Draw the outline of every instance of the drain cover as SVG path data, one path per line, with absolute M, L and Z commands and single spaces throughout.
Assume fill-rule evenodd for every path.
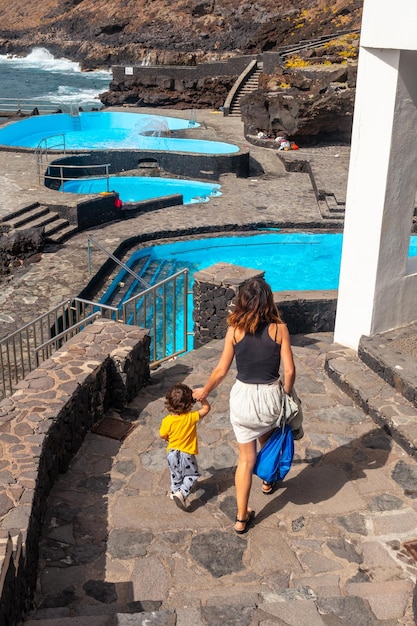
M 122 441 L 129 435 L 136 426 L 136 425 L 124 420 L 108 417 L 106 417 L 92 427 L 91 432 L 104 436 Z
M 405 549 L 412 557 L 416 562 L 417 560 L 417 539 L 410 541 L 406 542 L 405 541 L 403 545 Z

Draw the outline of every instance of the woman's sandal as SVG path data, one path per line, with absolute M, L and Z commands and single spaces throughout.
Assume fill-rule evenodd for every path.
M 246 532 L 253 521 L 255 517 L 255 511 L 249 511 L 248 513 L 248 517 L 244 520 L 242 520 L 237 517 L 235 519 L 235 523 L 240 523 L 245 525 L 242 529 L 238 529 L 234 528 L 235 532 L 238 534 L 243 534 Z
M 263 481 L 262 486 L 262 492 L 263 494 L 268 495 L 272 493 L 273 491 L 274 484 L 266 481 Z

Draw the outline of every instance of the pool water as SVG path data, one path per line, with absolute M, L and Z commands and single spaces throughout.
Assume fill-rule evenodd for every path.
M 216 263 L 223 262 L 265 271 L 265 278 L 270 285 L 273 291 L 328 290 L 338 289 L 343 235 L 339 233 L 276 233 L 231 237 L 230 236 L 207 238 L 163 244 L 139 250 L 132 255 L 126 265 L 132 266 L 139 258 L 149 255 L 162 263 L 170 263 L 173 269 L 172 273 L 188 266 L 191 275 Z M 410 236 L 409 256 L 417 256 L 417 236 Z
M 343 235 L 339 233 L 285 233 L 276 232 L 269 234 L 216 237 L 170 243 L 144 248 L 133 253 L 126 264 L 150 285 L 156 284 L 161 280 L 185 268 L 189 268 L 189 286 L 191 291 L 194 275 L 198 271 L 220 262 L 232 264 L 265 271 L 265 278 L 274 291 L 334 290 L 338 289 Z M 186 346 L 181 333 L 184 317 L 172 315 L 170 303 L 176 295 L 172 294 L 167 300 L 168 337 L 179 337 L 176 349 L 192 349 L 192 341 L 189 337 Z M 126 271 L 122 270 L 118 274 L 102 298 L 100 302 L 117 305 L 120 298 L 120 287 L 128 282 Z M 165 346 L 161 324 L 157 319 L 153 341 L 157 347 L 157 357 L 161 358 L 172 353 L 172 345 Z M 133 296 L 143 291 L 143 286 L 133 282 L 127 289 L 121 301 L 126 301 Z M 191 292 L 187 300 L 188 307 L 187 327 L 190 332 L 193 326 L 193 300 Z M 417 256 L 417 236 L 410 236 L 409 256 Z M 150 306 L 144 326 L 152 328 L 153 311 Z M 142 307 L 140 298 L 137 311 Z
M 107 179 L 101 178 L 94 179 L 92 178 L 67 181 L 58 189 L 67 193 L 86 194 L 95 194 L 110 191 L 114 191 L 118 193 L 123 203 L 133 203 L 155 198 L 159 198 L 175 194 L 183 194 L 183 204 L 190 204 L 209 201 L 210 197 L 221 196 L 219 184 L 189 180 L 154 177 L 143 177 L 131 176 L 121 177 L 111 176 Z
M 65 150 L 134 149 L 144 149 L 198 153 L 203 154 L 228 154 L 238 152 L 239 148 L 235 145 L 222 142 L 171 137 L 170 133 L 180 130 L 199 127 L 198 123 L 183 119 L 164 116 L 132 113 L 95 111 L 97 112 L 82 112 L 77 115 L 59 114 L 33 116 L 7 125 L 0 129 L 0 145 L 36 149 L 45 139 L 50 149 L 63 150 L 59 143 L 65 141 Z
M 171 262 L 175 271 L 188 266 L 191 275 L 216 263 L 223 262 L 247 267 L 265 272 L 265 277 L 274 291 L 291 290 L 312 290 L 337 289 L 339 277 L 342 242 L 342 234 L 334 233 L 319 234 L 305 233 L 274 233 L 232 237 L 228 236 L 185 241 L 159 245 L 136 251 L 127 264 L 134 263 L 139 258 L 151 253 L 153 259 L 166 263 Z

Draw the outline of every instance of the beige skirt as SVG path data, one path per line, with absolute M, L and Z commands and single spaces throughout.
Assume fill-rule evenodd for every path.
M 279 416 L 281 408 L 282 388 L 280 381 L 270 384 L 249 384 L 236 380 L 230 392 L 230 420 L 238 443 L 247 443 L 255 440 L 262 435 L 273 429 Z

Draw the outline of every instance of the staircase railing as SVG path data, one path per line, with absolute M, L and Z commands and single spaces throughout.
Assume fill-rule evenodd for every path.
M 35 369 L 66 341 L 98 318 L 105 318 L 134 325 L 139 325 L 150 329 L 152 344 L 151 367 L 187 351 L 188 327 L 188 269 L 184 269 L 130 299 L 120 307 L 111 306 L 77 297 L 66 300 L 9 335 L 0 341 L 0 399 L 11 395 L 26 375 Z
M 83 165 L 63 164 L 51 162 L 48 166 L 44 175 L 45 180 L 52 181 L 57 181 L 58 185 L 57 186 L 59 191 L 65 192 L 65 183 L 71 181 L 83 179 L 93 176 L 105 179 L 106 183 L 106 191 L 110 192 L 110 182 L 109 180 L 111 163 L 95 164 Z M 89 176 L 71 176 L 68 174 L 72 171 L 76 172 L 78 170 L 83 170 L 84 172 L 90 170 L 103 170 L 104 173 L 92 174 L 91 172 L 87 172 Z M 41 179 L 39 184 L 42 184 Z M 40 168 L 42 170 L 42 164 Z
M 192 333 L 188 331 L 188 269 L 183 269 L 134 296 L 122 304 L 122 318 L 124 322 L 138 326 L 149 328 L 153 339 L 151 346 L 151 364 L 156 365 L 170 358 L 174 358 L 188 350 L 188 338 Z
M 223 108 L 223 112 L 224 116 L 228 116 L 231 108 L 240 88 L 244 84 L 257 68 L 257 60 L 253 59 L 248 65 L 239 76 L 236 80 L 233 86 L 229 92 L 226 98 Z
M 108 256 L 112 260 L 116 263 L 132 276 L 146 288 L 149 288 L 149 284 L 140 276 L 134 272 L 131 268 L 124 263 L 107 250 L 98 242 L 91 236 L 87 236 L 88 252 L 88 263 L 90 274 L 92 270 L 91 257 L 91 243 L 92 243 Z

